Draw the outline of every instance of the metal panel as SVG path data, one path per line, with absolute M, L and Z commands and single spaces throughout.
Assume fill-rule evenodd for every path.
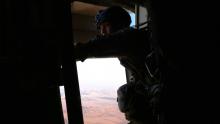
M 67 99 L 70 124 L 76 123 L 77 124 L 82 124 L 81 107 L 79 96 L 79 89 L 75 87 L 78 83 L 75 75 L 76 71 L 72 59 L 72 48 L 68 47 L 72 42 L 71 19 L 71 15 L 67 14 L 71 11 L 67 1 L 53 0 L 31 0 L 33 1 L 25 0 L 16 1 L 10 0 L 1 1 L 1 13 L 2 18 L 1 29 L 5 33 L 1 38 L 1 50 L 0 58 L 1 84 L 1 97 L 4 101 L 2 107 L 7 109 L 1 109 L 2 119 L 8 123 L 39 124 L 64 124 L 61 102 L 59 91 L 60 74 L 61 74 L 60 66 L 62 61 L 64 69 L 64 78 L 67 82 L 65 84 L 67 92 Z M 69 67 L 71 71 L 68 70 Z

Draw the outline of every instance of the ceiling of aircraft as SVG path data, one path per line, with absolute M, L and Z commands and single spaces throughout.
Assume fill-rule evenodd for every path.
M 80 1 L 76 1 L 72 2 L 71 7 L 71 9 L 72 13 L 77 14 L 85 15 L 89 16 L 93 16 L 96 15 L 98 10 L 104 9 L 108 6 L 115 5 L 119 5 L 124 7 L 125 8 L 134 12 L 134 4 L 127 2 L 126 2 L 123 0 L 105 0 L 100 2 L 100 0 L 78 0 Z
M 92 16 L 96 15 L 99 10 L 107 8 L 104 6 L 96 5 L 88 3 L 81 2 L 77 1 L 73 2 L 71 5 L 71 9 L 72 13 L 76 14 L 80 14 L 83 15 Z

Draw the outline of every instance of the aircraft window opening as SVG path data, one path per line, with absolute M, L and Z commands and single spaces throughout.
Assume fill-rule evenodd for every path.
M 83 62 L 77 61 L 77 67 L 79 84 L 81 96 L 81 100 L 84 124 L 116 124 L 129 123 L 125 118 L 124 113 L 120 112 L 117 102 L 117 89 L 122 85 L 127 83 L 126 79 L 126 75 L 125 68 L 122 66 L 117 58 L 98 58 L 94 59 L 87 59 Z M 73 1 L 71 5 L 71 11 L 73 19 L 73 43 L 85 43 L 95 36 L 99 33 L 95 24 L 94 18 L 98 11 L 107 7 L 105 6 L 99 5 L 86 3 L 77 1 Z M 134 27 L 135 23 L 135 13 L 127 9 L 131 17 L 131 27 Z
M 126 83 L 126 78 L 125 69 L 122 65 L 121 67 L 119 60 L 116 58 L 104 58 L 100 59 L 88 59 L 83 62 L 78 61 L 77 63 L 77 67 L 79 83 L 81 95 L 82 107 L 84 120 L 84 124 L 96 124 L 100 123 L 109 124 L 117 124 L 128 123 L 123 113 L 120 112 L 118 107 L 117 100 L 117 89 L 122 85 Z
M 60 86 L 59 88 L 60 90 L 60 94 L 61 98 L 62 106 L 63 115 L 65 124 L 68 124 L 68 115 L 67 111 L 66 102 L 65 90 L 64 86 Z

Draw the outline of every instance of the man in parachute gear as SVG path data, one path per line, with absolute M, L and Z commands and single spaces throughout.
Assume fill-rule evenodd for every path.
M 100 31 L 101 35 L 97 36 L 86 43 L 76 43 L 74 51 L 75 55 L 75 59 L 83 61 L 87 58 L 96 57 L 117 57 L 122 65 L 131 73 L 129 82 L 118 89 L 118 97 L 117 99 L 119 108 L 121 112 L 125 113 L 126 119 L 130 121 L 130 124 L 157 124 L 157 114 L 159 91 L 159 81 L 153 77 L 155 72 L 150 72 L 150 68 L 146 62 L 147 58 L 152 55 L 152 45 L 150 44 L 151 34 L 149 30 L 137 29 L 130 27 L 131 20 L 130 16 L 128 12 L 122 8 L 118 6 L 113 6 L 99 12 L 96 17 L 96 23 L 97 27 Z

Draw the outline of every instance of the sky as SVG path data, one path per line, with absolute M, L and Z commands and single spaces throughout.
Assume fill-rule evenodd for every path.
M 133 13 L 129 13 L 131 17 L 131 22 L 130 26 L 134 26 L 135 24 L 135 14 Z
M 116 58 L 103 58 L 101 59 L 88 59 L 83 62 L 78 61 L 77 64 L 78 77 L 80 84 L 80 86 L 82 89 L 91 90 L 99 88 L 109 90 L 113 90 L 117 88 L 121 85 L 125 83 L 126 83 L 125 67 L 121 66 L 119 60 Z

